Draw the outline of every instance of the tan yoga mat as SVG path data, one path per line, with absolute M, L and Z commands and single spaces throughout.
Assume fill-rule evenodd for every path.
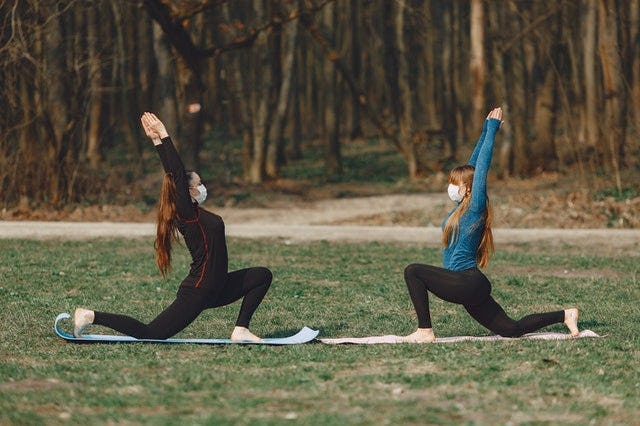
M 559 340 L 581 338 L 593 338 L 601 336 L 590 330 L 584 330 L 574 337 L 566 333 L 550 332 L 539 332 L 526 334 L 518 338 L 509 338 L 496 335 L 484 336 L 465 336 L 437 337 L 435 343 L 452 343 L 464 341 L 487 341 L 508 340 L 512 341 L 521 339 L 542 340 Z M 382 336 L 356 337 L 334 338 L 323 338 L 319 339 L 322 343 L 331 344 L 392 344 L 403 343 L 402 336 L 392 335 L 384 335 Z

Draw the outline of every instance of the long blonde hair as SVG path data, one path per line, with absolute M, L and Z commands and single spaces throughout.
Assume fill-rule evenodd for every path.
M 176 193 L 176 186 L 171 173 L 166 173 L 163 179 L 162 187 L 158 203 L 158 214 L 156 238 L 154 246 L 156 251 L 156 263 L 164 278 L 171 270 L 171 250 L 173 240 L 177 240 L 177 228 L 176 224 L 177 216 Z
M 475 168 L 470 165 L 464 165 L 452 169 L 449 175 L 449 183 L 456 185 L 464 185 L 467 190 L 456 210 L 450 215 L 445 224 L 442 239 L 442 243 L 444 247 L 448 247 L 452 239 L 456 237 L 459 231 L 459 225 L 460 219 L 468 209 L 470 204 L 473 179 Z M 486 266 L 494 249 L 493 239 L 491 227 L 493 218 L 493 212 L 487 195 L 486 204 L 487 208 L 483 215 L 482 219 L 484 226 L 480 243 L 476 253 L 476 259 L 480 267 Z

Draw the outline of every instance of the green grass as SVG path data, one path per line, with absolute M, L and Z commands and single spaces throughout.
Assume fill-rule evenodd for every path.
M 168 345 L 140 344 L 73 344 L 64 342 L 52 333 L 53 320 L 58 313 L 80 306 L 133 314 L 148 321 L 171 301 L 188 262 L 185 249 L 178 247 L 175 256 L 176 272 L 165 281 L 155 271 L 151 240 L 106 240 L 78 242 L 4 241 L 0 253 L 0 424 L 320 424 L 588 424 L 636 424 L 640 411 L 639 345 L 640 317 L 637 255 L 607 257 L 595 251 L 566 251 L 556 247 L 516 246 L 500 251 L 486 272 L 494 286 L 494 294 L 512 316 L 576 305 L 581 308 L 581 328 L 590 328 L 606 338 L 551 341 L 466 342 L 444 345 L 333 346 L 312 344 L 285 347 Z M 262 335 L 284 335 L 305 325 L 320 329 L 323 337 L 410 333 L 416 325 L 402 277 L 403 266 L 411 262 L 440 263 L 438 250 L 410 245 L 378 244 L 286 244 L 280 241 L 251 241 L 229 240 L 231 269 L 263 264 L 274 270 L 274 284 L 253 320 L 252 329 Z M 431 304 L 435 330 L 439 336 L 488 334 L 461 307 L 435 300 Z M 227 337 L 232 327 L 238 308 L 237 304 L 206 312 L 180 336 Z M 560 325 L 549 330 L 565 331 Z

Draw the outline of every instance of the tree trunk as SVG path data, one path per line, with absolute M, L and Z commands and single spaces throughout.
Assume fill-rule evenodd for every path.
M 588 155 L 593 155 L 600 137 L 599 130 L 597 90 L 596 67 L 595 61 L 597 56 L 596 45 L 597 11 L 597 0 L 582 0 L 586 9 L 584 17 L 582 21 L 583 35 L 582 40 L 584 92 L 584 118 L 585 150 Z
M 263 182 L 265 175 L 265 169 L 266 149 L 269 125 L 269 99 L 272 76 L 270 62 L 268 33 L 262 32 L 256 40 L 254 48 L 256 62 L 253 67 L 253 88 L 251 96 L 252 100 L 252 134 L 250 163 L 248 173 L 248 181 L 255 184 Z M 252 3 L 257 22 L 262 22 L 265 18 L 264 4 L 262 0 L 257 0 Z
M 285 159 L 284 152 L 284 146 L 285 142 L 284 133 L 286 123 L 288 107 L 291 98 L 290 94 L 291 90 L 294 60 L 297 43 L 298 24 L 295 22 L 290 24 L 285 28 L 286 40 L 286 53 L 284 57 L 284 63 L 282 67 L 282 77 L 273 124 L 270 130 L 269 141 L 270 143 L 267 150 L 266 171 L 268 176 L 274 178 L 278 176 L 280 167 L 284 164 Z M 278 57 L 273 60 L 279 60 Z
M 200 166 L 199 159 L 199 154 L 202 147 L 202 134 L 204 125 L 203 121 L 202 100 L 204 88 L 198 72 L 192 71 L 180 58 L 177 73 L 179 79 L 181 96 L 179 98 L 180 107 L 179 111 L 180 123 L 180 132 L 179 136 L 181 141 L 180 150 L 182 158 L 186 167 L 191 170 L 199 170 Z
M 513 125 L 513 148 L 512 167 L 511 174 L 518 176 L 522 176 L 528 174 L 528 162 L 530 157 L 529 146 L 527 139 L 527 129 L 525 124 L 528 119 L 526 81 L 526 69 L 525 50 L 522 43 L 511 44 L 509 50 L 504 53 L 510 57 L 511 68 L 510 69 L 511 78 L 509 86 L 509 90 L 511 102 L 511 114 Z M 517 33 L 518 29 L 522 27 L 522 20 L 513 18 L 508 21 L 508 33 Z M 509 1 L 509 12 L 511 16 L 519 16 L 518 4 L 513 1 Z
M 501 3 L 494 3 L 489 6 L 488 11 L 488 18 L 490 31 L 497 41 L 491 48 L 493 63 L 493 69 L 489 72 L 492 76 L 491 81 L 496 99 L 502 108 L 504 120 L 500 131 L 502 134 L 500 147 L 496 150 L 498 154 L 497 158 L 498 174 L 499 178 L 509 178 L 511 171 L 512 141 L 513 135 L 511 123 L 511 113 L 509 99 L 510 99 L 507 84 L 507 77 L 503 47 L 505 40 L 501 35 L 504 30 L 505 24 L 505 10 Z
M 91 167 L 97 170 L 100 160 L 100 154 L 99 150 L 100 138 L 100 127 L 102 103 L 101 65 L 97 47 L 98 39 L 97 31 L 98 25 L 98 7 L 89 7 L 86 9 L 87 17 L 87 43 L 89 91 L 89 105 L 87 139 L 87 150 L 86 155 Z
M 7 167 L 2 168 L 2 175 L 8 174 L 15 177 L 20 176 L 20 179 L 13 179 L 14 190 L 17 194 L 16 200 L 23 200 L 27 203 L 36 191 L 41 190 L 41 183 L 36 180 L 35 177 L 42 174 L 38 160 L 39 155 L 38 148 L 34 142 L 35 137 L 32 126 L 23 126 L 18 135 L 18 150 L 12 165 L 5 156 L 4 160 L 7 161 Z M 33 111 L 31 101 L 34 96 L 33 90 L 33 86 L 30 86 L 26 75 L 17 75 L 19 82 L 19 103 L 24 123 L 32 121 L 35 111 Z M 3 201 L 6 208 L 8 197 L 4 194 L 2 194 Z M 10 171 L 7 169 L 10 164 L 12 166 Z M 5 176 L 2 176 L 4 181 Z
M 333 61 L 325 60 L 323 64 L 324 72 L 323 108 L 325 169 L 329 178 L 334 178 L 342 173 L 342 167 L 339 136 L 339 108 L 338 77 L 336 67 Z M 323 12 L 323 19 L 325 27 L 329 32 L 329 42 L 333 47 L 335 43 L 337 20 L 337 4 L 331 4 L 326 6 Z
M 620 172 L 621 161 L 624 155 L 625 135 L 625 120 L 626 116 L 625 105 L 625 92 L 618 39 L 618 27 L 615 0 L 599 0 L 598 5 L 599 41 L 599 48 L 603 77 L 605 107 L 604 128 L 605 140 L 610 152 L 610 159 L 614 174 L 616 187 L 621 193 L 622 187 Z
M 436 25 L 430 25 L 435 16 L 432 11 L 432 2 L 424 1 L 422 8 L 423 21 L 420 22 L 420 26 L 424 31 L 423 49 L 424 61 L 418 61 L 423 72 L 419 73 L 423 76 L 421 84 L 424 90 L 421 90 L 423 102 L 420 104 L 424 112 L 424 123 L 428 129 L 436 130 L 442 127 L 438 118 L 437 101 L 439 94 L 436 89 L 437 79 L 436 67 L 438 62 L 435 52 L 440 50 L 437 42 L 439 36 Z
M 179 87 L 179 95 L 178 99 L 179 105 L 178 114 L 180 121 L 182 148 L 181 153 L 186 166 L 194 170 L 200 170 L 199 156 L 202 146 L 202 136 L 204 125 L 203 98 L 205 89 L 202 77 L 204 69 L 204 59 L 200 57 L 191 58 L 189 64 L 181 54 L 177 68 Z M 193 28 L 190 32 L 191 37 L 195 40 L 195 44 L 201 45 L 203 36 L 204 20 L 201 13 L 191 19 Z
M 132 166 L 136 166 L 138 170 L 142 171 L 142 151 L 147 143 L 144 139 L 139 137 L 140 133 L 139 117 L 141 112 L 137 106 L 137 100 L 134 73 L 131 66 L 132 60 L 130 51 L 141 44 L 145 38 L 139 39 L 135 38 L 137 26 L 125 25 L 130 12 L 139 13 L 135 11 L 122 10 L 123 5 L 111 2 L 111 9 L 114 19 L 113 29 L 115 36 L 113 57 L 112 82 L 111 86 L 120 90 L 113 90 L 111 115 L 118 133 L 130 148 L 134 155 Z M 145 104 L 146 110 L 151 109 L 153 102 Z M 150 42 L 144 51 L 151 50 Z M 177 131 L 174 127 L 170 132 Z M 151 39 L 146 39 L 149 43 Z
M 310 53 L 308 48 L 302 51 L 304 60 L 300 62 L 304 65 L 299 69 L 304 78 L 303 87 L 304 85 L 304 93 L 302 105 L 302 115 L 305 125 L 307 138 L 313 140 L 320 136 L 321 128 L 321 124 L 319 119 L 314 119 L 314 117 L 321 117 L 322 112 L 319 99 L 321 91 L 320 88 L 321 85 L 322 61 L 318 61 L 311 52 Z
M 351 49 L 351 70 L 355 80 L 358 84 L 362 70 L 361 59 L 362 52 L 361 47 L 360 12 L 360 6 L 361 0 L 351 0 L 350 5 L 350 32 L 349 30 Z M 353 140 L 363 137 L 363 131 L 361 121 L 360 105 L 356 97 L 352 95 L 351 100 L 351 117 L 349 137 Z
M 295 89 L 292 91 L 291 98 L 292 105 L 291 118 L 292 123 L 291 128 L 291 145 L 290 158 L 294 160 L 298 160 L 302 158 L 302 141 L 303 135 L 301 109 L 300 105 L 302 101 L 300 95 L 304 92 L 304 88 L 301 83 L 302 79 L 300 76 L 301 65 L 300 56 L 294 60 L 292 74 L 292 84 Z
M 471 120 L 466 124 L 475 129 L 481 127 L 485 117 L 487 107 L 485 104 L 484 94 L 485 74 L 485 65 L 486 61 L 484 51 L 485 47 L 484 36 L 484 13 L 483 0 L 471 0 L 470 7 L 470 69 L 471 103 L 472 107 Z
M 556 104 L 556 85 L 555 72 L 547 68 L 539 78 L 539 83 L 536 87 L 535 93 L 534 116 L 533 122 L 535 135 L 531 143 L 531 148 L 530 169 L 538 172 L 545 171 L 557 171 L 558 166 L 554 143 L 555 125 L 555 115 L 558 108 Z
M 171 49 L 161 28 L 157 23 L 153 23 L 153 49 L 155 54 L 157 69 L 156 98 L 158 115 L 165 125 L 166 129 L 173 138 L 178 147 L 180 144 L 180 130 L 178 120 L 178 112 L 176 98 L 176 89 L 175 85 L 176 77 L 174 60 Z
M 469 106 L 469 87 L 468 83 L 469 79 L 468 73 L 464 72 L 469 69 L 461 64 L 468 63 L 468 57 L 466 53 L 470 48 L 466 34 L 468 34 L 468 27 L 462 25 L 464 16 L 466 11 L 461 8 L 467 4 L 462 4 L 458 2 L 453 2 L 451 20 L 452 24 L 451 29 L 452 44 L 451 61 L 452 59 L 451 69 L 452 89 L 454 93 L 455 104 L 453 104 L 457 138 L 456 144 L 474 140 L 478 131 L 468 124 Z
M 44 180 L 49 182 L 48 196 L 53 207 L 59 207 L 63 201 L 62 197 L 65 153 L 66 141 L 70 125 L 67 101 L 68 97 L 65 85 L 66 56 L 72 49 L 66 49 L 66 44 L 63 39 L 64 25 L 62 21 L 63 17 L 57 14 L 55 10 L 45 7 L 43 11 L 45 16 L 49 18 L 44 29 L 43 46 L 42 50 L 44 62 L 43 76 L 44 76 L 43 86 L 45 93 L 45 116 L 47 131 L 46 139 L 48 143 L 46 160 L 44 162 L 47 171 L 43 175 Z
M 456 47 L 454 43 L 453 28 L 452 30 L 454 17 L 451 4 L 447 2 L 438 6 L 442 9 L 437 13 L 442 19 L 438 22 L 442 25 L 438 28 L 443 37 L 440 58 L 441 69 L 440 71 L 442 84 L 441 85 L 442 94 L 440 95 L 442 99 L 442 121 L 443 134 L 448 147 L 448 160 L 456 159 L 459 136 L 456 109 L 457 101 L 454 86 L 454 76 L 453 69 L 455 65 L 454 54 Z
M 409 33 L 405 24 L 405 2 L 396 2 L 395 21 L 396 37 L 395 42 L 397 50 L 398 80 L 398 93 L 400 100 L 399 120 L 400 140 L 402 149 L 402 153 L 407 164 L 408 173 L 409 179 L 416 179 L 418 176 L 418 163 L 414 141 L 413 102 L 411 78 L 408 60 L 408 53 L 406 48 L 405 33 Z
M 640 137 L 640 0 L 633 0 L 629 2 L 629 28 L 631 33 L 629 38 L 630 42 L 629 50 L 630 50 L 628 57 L 631 63 L 629 64 L 630 70 L 630 106 L 632 109 L 632 118 L 634 121 L 637 137 Z
M 397 126 L 401 108 L 398 84 L 398 71 L 396 39 L 396 35 L 394 29 L 394 17 L 393 8 L 394 2 L 386 1 L 383 4 L 383 27 L 384 53 L 383 60 L 386 95 L 383 99 L 390 109 L 392 122 L 391 126 Z M 398 5 L 404 5 L 404 2 L 398 2 Z
M 251 161 L 252 150 L 251 146 L 253 135 L 251 101 L 253 97 L 250 95 L 249 85 L 243 78 L 242 71 L 250 68 L 249 61 L 245 55 L 241 55 L 240 52 L 230 52 L 228 56 L 228 71 L 224 72 L 228 77 L 229 93 L 234 95 L 229 100 L 229 108 L 235 111 L 233 122 L 237 122 L 236 127 L 239 128 L 243 144 L 242 168 L 243 172 L 243 178 L 248 181 Z M 229 3 L 224 3 L 222 7 L 222 15 L 228 23 L 230 20 Z
M 562 15 L 557 13 L 550 18 L 550 22 L 546 25 L 544 33 L 537 36 L 536 45 L 532 52 L 535 57 L 532 74 L 530 96 L 533 101 L 531 106 L 533 114 L 533 139 L 531 143 L 531 155 L 528 168 L 537 172 L 544 171 L 558 171 L 558 157 L 555 146 L 555 126 L 557 113 L 560 109 L 557 100 L 557 73 L 554 68 L 561 60 L 561 41 L 562 33 L 561 29 Z M 548 8 L 540 4 L 540 10 L 533 8 L 534 16 L 541 16 L 543 11 Z

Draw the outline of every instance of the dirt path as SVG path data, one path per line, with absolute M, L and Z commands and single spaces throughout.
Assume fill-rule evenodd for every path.
M 359 242 L 368 241 L 421 243 L 427 245 L 439 245 L 440 230 L 436 227 L 329 225 L 239 224 L 226 224 L 227 235 L 231 237 L 250 238 L 281 238 L 291 242 L 312 241 L 342 241 Z M 155 225 L 151 223 L 113 222 L 36 222 L 28 221 L 14 222 L 0 221 L 0 239 L 18 238 L 37 239 L 63 239 L 76 240 L 109 237 L 125 237 L 130 238 L 155 236 Z M 558 246 L 590 246 L 597 250 L 612 248 L 640 252 L 640 230 L 580 229 L 526 229 L 500 228 L 494 230 L 494 237 L 497 242 L 514 244 L 527 243 L 543 243 Z
M 444 194 L 415 194 L 326 200 L 304 203 L 273 205 L 268 208 L 228 208 L 216 209 L 217 213 L 224 217 L 228 236 L 247 238 L 281 238 L 291 242 L 304 241 L 353 241 L 409 242 L 435 246 L 439 243 L 440 229 L 434 224 L 423 226 L 396 225 L 371 218 L 390 217 L 409 214 L 416 211 L 433 212 L 433 216 L 441 218 L 450 206 Z M 592 247 L 596 250 L 621 251 L 640 254 L 640 230 L 608 229 L 498 228 L 494 230 L 496 244 L 538 243 L 559 246 L 573 246 Z M 156 234 L 154 223 L 114 222 L 72 222 L 0 221 L 0 238 L 35 238 L 81 239 L 104 237 L 152 237 Z

